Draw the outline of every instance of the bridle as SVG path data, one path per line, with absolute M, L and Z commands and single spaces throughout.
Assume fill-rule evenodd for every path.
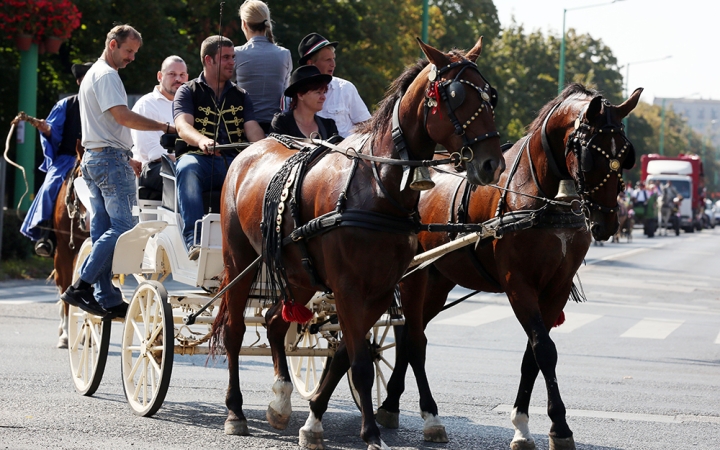
M 494 117 L 494 108 L 497 103 L 497 92 L 484 77 L 475 63 L 464 59 L 449 64 L 439 69 L 432 63 L 428 77 L 430 84 L 425 94 L 424 115 L 424 126 L 427 133 L 428 114 L 437 114 L 440 102 L 447 104 L 447 113 L 455 129 L 455 134 L 462 137 L 463 145 L 458 153 L 461 160 L 467 162 L 472 161 L 474 154 L 471 146 L 484 140 L 495 137 L 499 137 L 499 131 L 494 131 L 476 136 L 470 140 L 466 133 L 466 129 L 480 114 L 487 107 Z M 455 111 L 463 104 L 466 95 L 465 85 L 478 92 L 482 100 L 477 110 L 462 124 L 458 119 Z M 482 87 L 460 77 L 466 69 L 475 70 L 486 84 Z M 443 74 L 457 67 L 462 67 L 452 80 L 442 78 Z
M 614 173 L 618 178 L 618 192 L 623 183 L 622 174 L 622 169 L 630 169 L 634 164 L 634 148 L 626 136 L 622 124 L 613 124 L 606 112 L 605 117 L 606 123 L 599 127 L 594 127 L 583 121 L 583 116 L 587 110 L 587 106 L 578 113 L 573 131 L 567 139 L 565 150 L 565 159 L 571 151 L 578 161 L 580 170 L 571 175 L 564 164 L 562 167 L 562 171 L 555 160 L 546 131 L 547 125 L 551 116 L 563 102 L 561 102 L 552 109 L 546 117 L 541 128 L 542 146 L 546 154 L 551 171 L 561 180 L 571 179 L 575 181 L 584 206 L 590 212 L 594 210 L 607 214 L 616 212 L 618 207 L 617 200 L 613 206 L 604 206 L 592 198 L 593 194 L 606 185 Z M 593 171 L 593 153 L 598 153 L 607 159 L 609 170 L 601 182 L 591 188 L 587 184 L 585 173 Z M 608 134 L 612 135 L 617 134 L 623 139 L 623 145 L 615 155 L 594 143 L 596 137 Z M 603 105 L 607 107 L 612 105 L 603 98 Z M 626 160 L 621 162 L 626 155 Z
M 500 136 L 497 130 L 479 135 L 471 139 L 467 137 L 465 130 L 479 115 L 486 107 L 492 114 L 494 120 L 494 108 L 497 103 L 497 92 L 489 83 L 481 73 L 476 63 L 463 58 L 439 69 L 432 63 L 428 75 L 430 83 L 425 93 L 423 126 L 425 133 L 429 136 L 427 125 L 428 115 L 437 113 L 440 102 L 447 104 L 447 113 L 455 129 L 455 134 L 462 137 L 463 145 L 459 151 L 451 153 L 449 159 L 457 166 L 473 160 L 474 154 L 471 146 L 484 140 Z M 407 143 L 400 125 L 399 109 L 403 96 L 400 95 L 394 105 L 391 134 L 395 149 L 398 153 L 400 161 L 406 163 L 410 161 Z M 466 95 L 464 86 L 469 86 L 478 92 L 482 100 L 478 108 L 462 125 L 454 112 L 463 104 Z M 480 87 L 469 81 L 459 78 L 466 69 L 476 70 L 486 85 Z M 407 184 L 411 170 L 411 164 L 403 164 L 403 174 L 400 185 L 400 191 L 404 189 Z M 441 75 L 460 66 L 461 68 L 452 80 L 443 79 Z M 435 165 L 428 162 L 426 166 Z M 438 163 L 441 161 L 432 161 Z

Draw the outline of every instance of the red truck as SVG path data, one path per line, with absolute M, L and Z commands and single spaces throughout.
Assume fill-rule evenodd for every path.
M 689 232 L 702 229 L 702 217 L 705 205 L 705 185 L 703 167 L 701 159 L 698 155 L 682 154 L 674 157 L 655 154 L 641 155 L 641 180 L 647 184 L 651 182 L 658 186 L 670 180 L 683 198 L 680 208 L 680 227 Z

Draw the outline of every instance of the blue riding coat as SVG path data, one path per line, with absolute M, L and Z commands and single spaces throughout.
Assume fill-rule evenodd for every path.
M 37 226 L 43 221 L 51 221 L 56 200 L 60 189 L 65 178 L 76 162 L 77 157 L 74 150 L 74 142 L 79 136 L 79 108 L 77 108 L 77 96 L 70 96 L 59 101 L 52 109 L 46 121 L 51 128 L 51 134 L 49 138 L 40 133 L 41 144 L 43 149 L 44 161 L 38 169 L 46 173 L 44 181 L 30 207 L 21 228 L 20 232 L 34 241 L 41 237 L 43 231 Z M 72 146 L 72 153 L 69 152 Z

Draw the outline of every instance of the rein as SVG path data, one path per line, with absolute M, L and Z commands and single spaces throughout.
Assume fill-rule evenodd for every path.
M 75 194 L 74 181 L 77 177 L 77 173 L 81 163 L 82 162 L 78 159 L 74 167 L 66 179 L 66 183 L 68 184 L 66 191 L 65 201 L 69 219 L 70 219 L 70 232 L 69 247 L 71 250 L 75 250 L 74 237 L 74 232 L 73 221 L 78 214 L 80 206 L 79 197 Z M 82 222 L 82 215 L 80 219 Z

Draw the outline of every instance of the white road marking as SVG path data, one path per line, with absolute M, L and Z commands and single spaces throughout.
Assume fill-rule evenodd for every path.
M 445 325 L 468 326 L 478 326 L 514 316 L 512 308 L 508 306 L 490 305 L 462 314 L 438 321 L 435 323 Z
M 720 417 L 712 416 L 690 415 L 671 415 L 631 413 L 591 410 L 567 409 L 566 414 L 571 417 L 584 417 L 617 420 L 646 422 L 667 423 L 680 423 L 697 422 L 716 423 L 720 424 Z M 547 409 L 542 407 L 530 407 L 529 412 L 531 416 L 536 415 L 547 415 Z M 500 404 L 492 410 L 496 412 L 511 413 L 514 407 L 510 405 Z
M 719 333 L 714 343 L 716 344 L 720 344 L 720 333 Z
M 601 315 L 590 314 L 571 312 L 565 312 L 565 322 L 558 327 L 552 329 L 554 333 L 569 333 L 581 327 L 602 317 Z
M 661 319 L 657 318 L 653 319 L 647 318 L 642 320 L 629 329 L 619 337 L 654 339 L 664 339 L 686 321 L 682 320 Z

